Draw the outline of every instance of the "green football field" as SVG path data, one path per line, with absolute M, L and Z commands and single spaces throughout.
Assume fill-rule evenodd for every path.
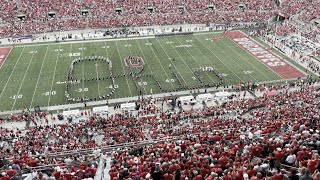
M 218 33 L 208 33 L 196 35 L 155 38 L 125 39 L 66 43 L 60 43 L 25 45 L 20 45 L 13 48 L 0 70 L 0 111 L 7 111 L 34 107 L 36 106 L 45 107 L 67 103 L 65 92 L 72 98 L 95 98 L 109 94 L 114 87 L 115 91 L 109 98 L 118 98 L 136 96 L 140 93 L 144 94 L 169 92 L 188 87 L 199 87 L 199 85 L 218 83 L 219 79 L 212 71 L 199 71 L 195 77 L 195 70 L 201 68 L 214 69 L 223 79 L 224 83 L 230 85 L 250 81 L 257 82 L 277 80 L 282 79 L 279 76 L 232 41 Z M 74 65 L 73 76 L 77 79 L 91 79 L 86 81 L 70 84 L 66 91 L 66 83 L 69 67 L 76 58 L 95 56 L 106 58 L 112 62 L 112 74 L 116 83 L 111 81 L 108 65 L 105 61 L 83 61 Z M 125 61 L 128 56 L 143 58 L 144 67 L 139 78 L 135 78 L 129 75 L 130 70 Z M 158 87 L 160 83 L 162 90 Z

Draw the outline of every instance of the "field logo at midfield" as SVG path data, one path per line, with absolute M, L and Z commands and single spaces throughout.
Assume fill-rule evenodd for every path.
M 128 56 L 124 61 L 125 61 L 125 65 L 128 67 L 133 68 L 142 68 L 144 66 L 144 62 L 143 58 L 139 57 Z
M 1 47 L 0 50 L 0 70 L 1 68 L 4 63 L 6 59 L 10 53 L 12 49 L 12 47 Z
M 268 67 L 277 74 L 281 77 L 285 79 L 298 78 L 307 76 L 286 62 L 281 58 L 274 54 L 274 53 L 263 47 L 240 32 L 228 32 L 227 31 L 226 36 L 234 41 L 241 47 L 246 51 L 256 58 L 258 60 Z

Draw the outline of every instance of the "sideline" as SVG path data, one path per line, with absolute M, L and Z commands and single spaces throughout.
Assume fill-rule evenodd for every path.
M 23 47 L 49 45 L 65 44 L 84 43 L 98 42 L 117 41 L 135 40 L 144 39 L 152 39 L 156 38 L 154 34 L 149 34 L 151 35 L 140 35 L 142 36 L 134 35 L 130 35 L 126 37 L 100 37 L 92 38 L 84 40 L 80 39 L 69 39 L 65 41 L 56 42 L 52 41 L 46 42 L 37 42 L 39 41 L 23 43 L 16 44 L 12 44 L 9 46 L 18 47 Z M 195 33 L 191 35 L 199 36 L 198 35 L 217 34 L 222 33 L 222 31 L 218 30 L 214 31 L 210 31 L 204 30 L 206 31 L 193 32 Z

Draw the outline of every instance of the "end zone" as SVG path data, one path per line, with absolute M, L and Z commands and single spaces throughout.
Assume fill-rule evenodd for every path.
M 13 48 L 14 47 L 0 47 L 0 70 L 5 61 L 8 56 Z
M 279 57 L 272 52 L 265 48 L 249 38 L 246 37 L 243 33 L 239 32 L 227 32 L 225 35 L 236 43 L 242 48 L 253 56 L 282 78 L 284 79 L 288 79 L 306 77 L 306 75 L 302 72 L 286 62 L 285 60 Z

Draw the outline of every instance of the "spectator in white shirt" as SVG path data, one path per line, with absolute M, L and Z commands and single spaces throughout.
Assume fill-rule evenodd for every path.
M 290 155 L 288 155 L 285 161 L 286 164 L 290 166 L 293 166 L 296 160 L 296 155 L 292 152 L 291 151 Z

